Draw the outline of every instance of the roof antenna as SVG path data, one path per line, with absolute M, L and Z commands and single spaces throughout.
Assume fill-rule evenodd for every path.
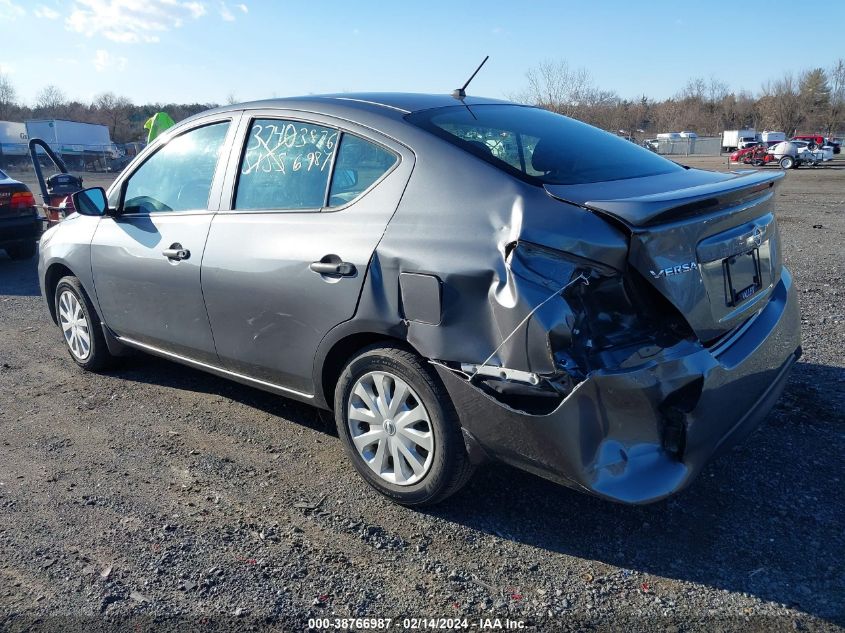
M 475 71 L 461 88 L 455 89 L 451 94 L 454 98 L 459 99 L 463 99 L 467 96 L 465 90 L 470 83 L 474 78 L 479 71 L 489 58 L 489 55 L 487 55 Z

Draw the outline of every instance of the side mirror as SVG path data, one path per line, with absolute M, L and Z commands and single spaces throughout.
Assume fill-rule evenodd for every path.
M 108 203 L 105 190 L 101 187 L 95 187 L 79 191 L 73 194 L 72 198 L 75 210 L 82 215 L 93 216 L 105 216 L 108 212 Z

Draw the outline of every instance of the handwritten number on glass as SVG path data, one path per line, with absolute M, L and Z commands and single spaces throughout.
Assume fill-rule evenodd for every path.
M 277 172 L 285 175 L 302 171 L 309 172 L 315 170 L 324 171 L 330 166 L 337 139 L 337 130 L 310 125 L 305 125 L 292 122 L 283 122 L 273 123 L 263 122 L 253 124 L 242 167 L 242 174 L 246 175 L 258 172 Z

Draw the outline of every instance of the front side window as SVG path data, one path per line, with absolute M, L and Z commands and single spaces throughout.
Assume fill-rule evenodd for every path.
M 143 213 L 200 210 L 207 209 L 211 185 L 229 125 L 227 121 L 205 126 L 189 131 L 174 138 L 142 164 L 130 177 L 126 185 L 123 208 L 123 213 Z
M 499 168 L 533 184 L 554 184 L 567 185 L 635 178 L 680 171 L 682 167 L 658 155 L 614 135 L 578 121 L 538 108 L 514 105 L 486 105 L 450 106 L 421 111 L 407 116 L 408 121 L 460 147 Z
M 329 207 L 335 207 L 347 204 L 355 199 L 368 189 L 388 171 L 392 168 L 397 161 L 396 155 L 380 146 L 356 136 L 344 133 L 342 137 L 333 174 L 329 198 Z
M 338 130 L 315 124 L 295 121 L 259 119 L 252 122 L 240 168 L 234 208 L 238 210 L 305 209 L 318 209 L 324 206 L 330 173 L 338 138 Z

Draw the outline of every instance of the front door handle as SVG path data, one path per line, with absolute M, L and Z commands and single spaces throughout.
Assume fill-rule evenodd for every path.
M 316 261 L 310 264 L 310 269 L 313 271 L 323 275 L 346 276 L 353 276 L 356 272 L 356 267 L 351 263 L 340 261 L 324 261 Z
M 179 261 L 189 259 L 190 255 L 190 251 L 182 247 L 182 245 L 178 243 L 174 243 L 167 249 L 162 252 L 162 255 L 173 261 Z

